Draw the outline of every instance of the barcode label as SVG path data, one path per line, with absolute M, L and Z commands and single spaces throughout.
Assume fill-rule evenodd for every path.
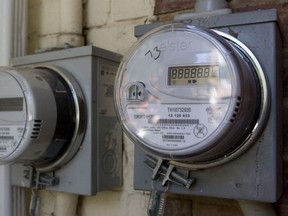
M 199 124 L 199 119 L 157 119 L 157 120 L 150 118 L 152 119 L 148 119 L 148 123 L 151 124 L 159 124 L 180 125 L 195 124 Z
M 179 140 L 180 139 L 184 139 L 185 138 L 184 135 L 162 135 L 162 138 L 165 139 L 175 139 Z
M 0 139 L 5 140 L 13 140 L 15 138 L 12 136 L 0 136 Z

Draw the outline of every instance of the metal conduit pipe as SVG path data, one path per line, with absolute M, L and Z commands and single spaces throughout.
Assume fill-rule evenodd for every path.
M 195 12 L 197 13 L 213 11 L 225 8 L 227 8 L 228 5 L 226 0 L 197 0 L 195 4 Z
M 57 194 L 56 192 L 55 203 L 54 215 L 57 216 L 76 216 L 77 214 L 78 196 L 74 194 L 64 193 L 59 192 Z
M 9 66 L 11 58 L 14 57 L 24 55 L 26 51 L 27 29 L 27 0 L 2 0 L 0 3 L 0 50 L 1 48 L 0 57 L 0 66 Z M 12 189 L 10 177 L 10 165 L 1 165 L 0 168 L 0 216 L 25 216 L 24 205 L 24 192 L 22 188 L 16 187 Z
M 1 165 L 0 168 L 0 191 L 1 189 L 0 198 L 0 215 L 3 216 L 7 215 L 8 216 L 12 215 L 12 197 L 11 195 L 12 191 L 10 183 L 10 166 L 8 165 Z
M 13 18 L 14 16 L 13 35 L 13 52 L 12 57 L 20 56 L 24 56 L 26 54 L 27 44 L 27 33 L 28 11 L 28 0 L 13 0 L 14 2 L 14 11 Z M 12 187 L 12 212 L 13 216 L 24 216 L 26 215 L 25 206 L 25 191 L 23 188 L 19 187 Z
M 14 1 L 8 0 L 4 0 L 0 2 L 0 50 L 1 48 L 0 57 L 0 66 L 8 66 L 10 62 L 10 58 L 12 57 L 12 43 L 13 27 L 12 29 L 13 23 L 13 15 Z M 0 165 L 0 192 L 1 190 L 0 197 L 0 216 L 12 216 L 12 188 L 10 184 L 10 165 Z
M 68 44 L 72 46 L 83 46 L 84 44 L 84 39 L 82 34 L 83 26 L 83 4 L 82 0 L 61 0 L 60 3 L 60 21 L 59 38 L 58 45 Z
M 4 0 L 0 2 L 1 17 L 0 22 L 1 27 L 0 30 L 0 38 L 1 36 L 0 44 L 1 50 L 0 57 L 0 65 L 3 66 L 8 66 L 10 62 L 11 56 L 12 58 L 13 48 L 13 22 L 14 4 L 14 0 Z

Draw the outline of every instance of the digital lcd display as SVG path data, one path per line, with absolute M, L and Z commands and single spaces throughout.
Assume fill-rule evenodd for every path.
M 23 111 L 23 98 L 21 97 L 17 97 L 15 98 L 0 98 L 0 112 L 19 111 Z
M 169 67 L 168 70 L 168 84 L 169 86 L 186 85 L 200 85 L 211 84 L 215 84 L 217 83 L 219 78 L 219 75 L 218 70 L 219 72 L 218 66 L 213 65 L 205 66 L 201 66 L 203 65 L 199 66 L 185 66 Z

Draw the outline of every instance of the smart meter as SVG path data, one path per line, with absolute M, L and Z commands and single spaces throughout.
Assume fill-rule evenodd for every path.
M 39 170 L 46 171 L 56 168 L 64 164 L 74 156 L 78 149 L 83 137 L 84 131 L 83 97 L 79 87 L 74 79 L 66 73 L 53 66 L 41 66 L 32 68 L 1 68 L 0 73 L 0 159 L 1 163 L 16 162 L 35 167 Z
M 269 94 L 265 77 L 259 63 L 250 50 L 238 40 L 226 34 L 199 27 L 181 24 L 170 24 L 158 28 L 146 34 L 134 45 L 121 64 L 116 79 L 115 90 L 115 101 L 117 113 L 123 127 L 130 138 L 148 152 L 159 157 L 174 161 L 179 165 L 193 164 L 201 166 L 213 166 L 227 161 L 238 156 L 254 143 L 259 136 L 265 124 L 269 107 Z

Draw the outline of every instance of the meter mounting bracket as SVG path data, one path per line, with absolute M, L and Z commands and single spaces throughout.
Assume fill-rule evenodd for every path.
M 179 185 L 183 186 L 189 190 L 196 181 L 196 179 L 192 177 L 193 178 L 189 177 L 190 171 L 188 170 L 177 170 L 177 168 L 166 160 L 160 159 L 156 159 L 150 155 L 146 155 L 144 163 L 151 169 L 153 170 L 152 176 L 152 180 L 162 179 L 162 186 L 165 187 L 170 182 Z
M 48 172 L 44 173 L 37 171 L 32 167 L 30 166 L 26 166 L 24 172 L 23 177 L 28 181 L 31 188 L 36 189 L 43 189 L 47 187 L 59 185 L 60 179 L 59 178 L 55 176 L 54 172 Z

